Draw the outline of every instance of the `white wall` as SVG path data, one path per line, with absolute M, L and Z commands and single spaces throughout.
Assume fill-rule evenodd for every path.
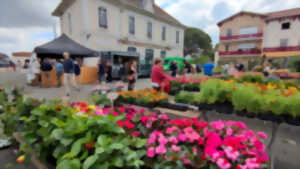
M 300 23 L 299 19 L 294 20 L 290 19 L 286 19 L 281 21 L 278 20 L 272 21 L 267 24 L 265 24 L 264 33 L 264 48 L 273 47 L 279 47 L 280 45 L 280 39 L 288 39 L 288 46 L 298 46 L 300 42 L 300 32 L 299 34 L 300 27 Z M 290 22 L 290 29 L 284 30 L 281 29 L 281 28 L 282 23 L 289 22 Z
M 111 50 L 120 51 L 127 51 L 128 47 L 134 45 L 128 45 L 119 43 L 120 39 L 128 38 L 129 41 L 143 43 L 152 44 L 171 48 L 171 50 L 166 50 L 167 54 L 167 57 L 174 57 L 176 56 L 183 57 L 184 33 L 183 28 L 177 27 L 153 18 L 139 14 L 139 13 L 125 9 L 120 9 L 120 7 L 104 2 L 101 0 L 77 0 L 65 13 L 61 18 L 61 29 L 63 33 L 65 33 L 78 42 L 88 47 L 98 51 L 107 51 Z M 103 7 L 107 9 L 107 17 L 108 29 L 99 27 L 98 18 L 98 7 Z M 143 58 L 144 57 L 146 49 L 154 49 L 154 57 L 160 57 L 161 49 L 153 48 L 144 46 L 142 47 L 134 46 Z M 135 35 L 130 35 L 128 21 L 129 16 L 135 16 Z M 72 34 L 68 34 L 68 12 L 72 13 Z M 148 21 L 152 21 L 152 39 L 147 38 L 147 25 Z M 163 41 L 161 37 L 163 24 L 167 27 L 166 36 L 166 41 Z M 180 43 L 176 45 L 176 31 L 180 30 Z M 86 64 L 93 65 L 95 59 L 87 59 L 93 61 L 87 61 Z M 86 37 L 87 33 L 91 35 L 87 41 Z

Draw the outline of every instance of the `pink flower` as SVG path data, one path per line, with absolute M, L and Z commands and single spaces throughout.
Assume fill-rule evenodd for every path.
M 125 113 L 125 106 L 124 108 L 123 106 L 119 108 L 121 113 Z
M 214 151 L 214 152 L 211 156 L 211 161 L 215 162 L 224 155 L 224 152 L 220 151 Z
M 171 136 L 169 139 L 169 141 L 173 143 L 173 144 L 177 144 L 178 142 L 177 138 L 175 136 Z
M 231 146 L 227 146 L 224 151 L 227 157 L 232 160 L 234 161 L 239 157 L 240 153 L 232 147 Z
M 113 112 L 112 115 L 116 117 L 117 116 L 119 115 L 118 112 Z
M 227 136 L 231 136 L 233 133 L 233 132 L 232 128 L 227 128 L 226 133 Z
M 185 135 L 191 143 L 192 142 L 193 142 L 199 139 L 200 137 L 200 135 L 196 132 L 195 131 L 192 127 L 188 127 L 184 129 Z
M 266 138 L 267 140 L 267 135 L 263 132 L 258 132 L 257 135 L 261 138 L 265 140 Z
M 219 120 L 220 121 L 211 122 L 211 125 L 214 130 L 220 130 L 224 129 L 225 125 L 223 121 Z
M 163 120 L 168 120 L 169 119 L 168 115 L 164 114 L 161 114 L 157 117 Z
M 167 127 L 166 132 L 167 134 L 171 134 L 178 129 L 176 126 L 173 126 L 168 128 Z
M 184 142 L 185 142 L 187 138 L 184 134 L 180 133 L 179 132 L 178 139 L 179 141 Z
M 160 145 L 166 145 L 168 143 L 168 139 L 165 138 L 163 134 L 160 134 L 159 137 L 158 142 L 159 140 Z
M 159 146 L 155 149 L 157 155 L 158 153 L 158 155 L 165 154 L 166 153 L 166 149 L 165 146 L 161 145 Z
M 141 118 L 141 122 L 145 125 L 147 122 L 149 118 L 150 117 L 142 115 Z
M 155 143 L 157 138 L 158 133 L 159 132 L 155 131 L 150 134 L 150 138 L 148 139 L 148 143 L 147 144 L 149 145 Z
M 153 158 L 155 155 L 155 148 L 154 147 L 150 147 L 149 149 L 148 147 L 147 153 L 148 157 Z
M 198 151 L 196 147 L 193 147 L 192 151 L 193 149 L 193 153 L 195 156 L 198 152 Z
M 220 169 L 228 169 L 232 166 L 231 165 L 225 158 L 220 158 L 217 160 L 217 164 Z
M 110 110 L 110 108 L 104 108 L 103 110 L 103 114 L 106 115 L 108 115 Z
M 257 162 L 256 158 L 250 158 L 246 159 L 246 165 L 247 169 L 256 169 L 260 168 L 260 164 L 258 163 Z
M 219 147 L 222 143 L 221 137 L 216 133 L 211 133 L 208 137 L 207 142 L 206 140 L 206 145 L 215 148 Z
M 171 148 L 174 152 L 178 152 L 181 151 L 181 148 L 175 145 L 172 145 Z
M 146 112 L 144 108 L 141 108 L 140 111 L 140 113 L 142 113 Z

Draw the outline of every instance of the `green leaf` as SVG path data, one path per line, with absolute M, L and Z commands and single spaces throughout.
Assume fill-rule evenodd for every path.
M 40 120 L 39 122 L 39 126 L 40 125 L 44 127 L 48 127 L 49 125 L 49 123 L 48 122 L 44 120 Z
M 74 159 L 72 160 L 64 160 L 60 162 L 59 163 L 56 169 L 79 169 L 81 168 L 81 164 L 79 159 Z
M 117 150 L 120 150 L 124 147 L 123 144 L 118 143 L 114 143 L 110 145 L 110 148 Z
M 62 137 L 64 132 L 63 129 L 56 129 L 52 131 L 51 136 L 51 137 L 57 139 L 55 140 L 60 140 Z
M 147 141 L 148 140 L 144 139 L 138 138 L 136 142 L 136 146 L 137 148 L 141 148 L 146 145 Z
M 60 140 L 61 144 L 64 144 L 62 145 L 66 146 L 70 145 L 73 141 L 73 139 L 64 138 Z
M 53 118 L 52 120 L 51 118 L 51 123 L 55 124 L 57 127 L 61 128 L 65 126 L 65 123 L 57 118 Z
M 124 164 L 124 160 L 120 157 L 122 156 L 118 156 L 114 158 L 113 157 L 112 163 L 113 165 L 120 168 L 123 167 Z
M 70 159 L 74 157 L 73 153 L 69 152 L 70 153 L 66 153 L 62 158 L 63 159 Z
M 98 147 L 97 149 L 96 147 L 96 154 L 100 154 L 104 152 L 105 151 L 102 147 Z
M 74 143 L 73 144 L 71 149 L 71 153 L 75 156 L 77 156 L 80 152 L 82 147 L 82 143 L 83 144 L 85 139 L 83 138 L 82 138 L 78 140 Z
M 129 161 L 135 159 L 137 157 L 137 153 L 134 151 L 130 151 L 130 153 L 126 156 L 126 160 Z
M 144 166 L 144 162 L 141 160 L 136 160 L 134 161 L 134 165 L 136 168 L 140 168 L 143 164 Z
M 84 161 L 83 165 L 83 169 L 89 169 L 94 163 L 95 165 L 96 160 L 97 162 L 98 156 L 96 155 L 94 155 L 89 157 Z

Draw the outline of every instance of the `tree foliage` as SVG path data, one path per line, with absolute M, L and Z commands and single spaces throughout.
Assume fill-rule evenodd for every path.
M 185 45 L 184 50 L 184 54 L 185 56 L 193 53 L 196 53 L 198 48 L 200 48 L 204 50 L 203 53 L 205 55 L 211 55 L 211 53 L 213 53 L 212 41 L 209 35 L 203 31 L 197 28 L 194 28 L 190 27 L 192 28 L 187 28 L 185 31 L 185 37 L 184 41 Z

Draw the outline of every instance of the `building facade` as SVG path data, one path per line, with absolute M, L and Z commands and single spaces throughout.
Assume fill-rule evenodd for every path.
M 220 41 L 219 50 L 220 60 L 226 60 L 242 62 L 246 62 L 252 59 L 260 58 L 265 55 L 268 58 L 282 58 L 294 55 L 300 53 L 299 47 L 300 43 L 300 32 L 298 31 L 300 26 L 300 8 L 264 14 L 262 14 L 242 11 L 218 23 L 220 31 Z
M 168 14 L 155 4 L 154 0 L 63 0 L 53 13 L 53 15 L 60 18 L 61 32 L 66 34 L 73 39 L 81 44 L 97 51 L 132 51 L 140 53 L 140 61 L 153 60 L 154 57 L 183 57 L 184 33 L 185 26 Z M 90 64 L 94 63 L 93 60 Z

